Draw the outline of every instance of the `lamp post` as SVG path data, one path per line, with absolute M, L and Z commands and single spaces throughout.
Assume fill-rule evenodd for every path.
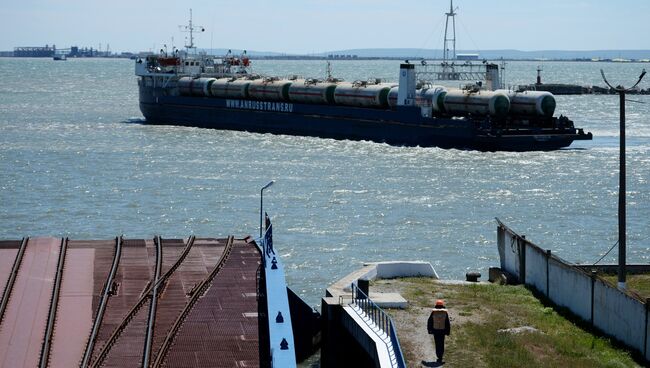
M 263 215 L 263 191 L 268 188 L 272 186 L 274 184 L 274 180 L 272 180 L 260 189 L 260 195 L 260 238 L 262 237 L 262 233 Z
M 619 94 L 620 102 L 620 141 L 619 164 L 619 187 L 618 210 L 618 242 L 619 246 L 618 259 L 619 266 L 618 273 L 618 288 L 624 290 L 626 287 L 626 172 L 625 151 L 626 147 L 625 138 L 625 93 L 638 85 L 646 74 L 646 70 L 644 68 L 638 80 L 632 87 L 627 89 L 622 86 L 613 87 L 607 80 L 601 68 L 601 74 L 604 81 L 610 88 Z

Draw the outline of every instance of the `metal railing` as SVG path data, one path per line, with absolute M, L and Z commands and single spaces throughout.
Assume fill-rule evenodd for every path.
M 354 282 L 351 286 L 352 295 L 352 299 L 349 305 L 358 307 L 361 312 L 370 319 L 369 328 L 377 327 L 381 331 L 385 333 L 386 337 L 379 336 L 389 350 L 389 354 L 394 354 L 397 368 L 405 368 L 406 366 L 397 336 L 397 332 L 390 316 L 368 297 Z M 371 323 L 375 325 L 372 327 Z

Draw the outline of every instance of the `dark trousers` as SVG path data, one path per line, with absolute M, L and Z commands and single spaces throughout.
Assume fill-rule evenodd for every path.
M 444 351 L 445 332 L 443 331 L 437 332 L 439 331 L 435 331 L 433 332 L 435 343 L 436 355 L 439 361 L 443 359 Z

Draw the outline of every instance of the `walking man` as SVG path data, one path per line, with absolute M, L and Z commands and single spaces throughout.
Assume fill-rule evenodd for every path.
M 450 336 L 450 322 L 447 310 L 444 305 L 444 301 L 440 299 L 436 301 L 435 306 L 432 310 L 427 322 L 428 333 L 434 335 L 435 344 L 437 360 L 438 363 L 443 363 L 444 345 L 445 336 Z

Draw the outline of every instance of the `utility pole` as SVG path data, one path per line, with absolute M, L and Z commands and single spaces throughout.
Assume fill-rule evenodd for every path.
M 610 88 L 619 94 L 620 102 L 620 134 L 619 171 L 619 187 L 618 210 L 618 243 L 619 247 L 618 260 L 619 265 L 618 274 L 618 288 L 622 290 L 626 289 L 626 170 L 625 151 L 626 147 L 625 142 L 625 93 L 635 88 L 641 81 L 647 72 L 644 68 L 638 80 L 632 87 L 627 89 L 622 86 L 613 87 L 607 80 L 603 71 L 601 68 L 601 74 L 604 81 Z

